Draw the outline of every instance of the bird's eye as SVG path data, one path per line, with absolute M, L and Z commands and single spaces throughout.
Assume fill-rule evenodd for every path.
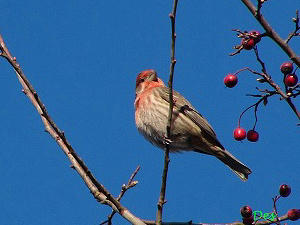
M 144 82 L 146 80 L 144 78 L 140 78 L 136 80 L 136 87 L 140 84 Z

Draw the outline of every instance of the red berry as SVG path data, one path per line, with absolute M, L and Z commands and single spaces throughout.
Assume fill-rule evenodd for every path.
M 247 138 L 249 141 L 254 142 L 258 141 L 259 137 L 259 133 L 254 130 L 249 130 L 247 133 Z
M 242 39 L 242 44 L 244 49 L 249 50 L 250 50 L 254 47 L 256 43 L 254 39 L 252 38 L 248 38 L 250 39 Z
M 236 140 L 240 141 L 246 138 L 246 130 L 242 128 L 239 127 L 234 130 L 234 134 L 233 135 Z
M 250 206 L 243 206 L 240 210 L 241 214 L 243 218 L 250 218 L 252 215 L 252 210 Z
M 279 191 L 280 195 L 280 196 L 284 197 L 288 197 L 291 192 L 291 188 L 290 186 L 286 184 L 282 184 L 280 187 Z
M 284 80 L 284 82 L 287 86 L 292 87 L 296 85 L 298 81 L 298 76 L 297 78 L 296 74 L 290 74 L 286 75 L 286 76 Z
M 291 221 L 295 221 L 299 219 L 300 219 L 300 209 L 290 209 L 288 212 L 288 217 Z
M 252 215 L 251 217 L 247 218 L 244 217 L 243 220 L 243 224 L 248 225 L 252 225 L 252 224 L 254 221 L 254 219 Z
M 237 84 L 238 80 L 237 76 L 233 74 L 228 74 L 224 79 L 224 83 L 227 87 L 231 88 L 235 86 Z
M 287 62 L 283 63 L 280 67 L 280 69 L 282 73 L 287 74 L 292 73 L 293 69 L 293 64 L 290 62 Z
M 250 35 L 252 35 L 253 40 L 254 38 L 255 43 L 256 43 L 260 42 L 261 38 L 260 33 L 259 31 L 252 30 L 254 31 L 250 31 Z

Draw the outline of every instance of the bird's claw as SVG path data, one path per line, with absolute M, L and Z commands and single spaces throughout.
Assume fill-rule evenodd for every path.
M 170 145 L 172 142 L 172 140 L 168 138 L 164 137 L 164 142 L 163 140 L 164 145 Z

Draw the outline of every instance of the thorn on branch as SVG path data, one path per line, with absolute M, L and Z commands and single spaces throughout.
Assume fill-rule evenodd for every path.
M 34 91 L 33 94 L 36 99 L 38 99 L 38 95 L 36 91 Z
M 258 78 L 256 79 L 259 83 L 263 83 L 268 82 L 263 78 Z

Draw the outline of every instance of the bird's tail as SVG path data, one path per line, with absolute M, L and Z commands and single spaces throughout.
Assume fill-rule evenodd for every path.
M 229 152 L 225 150 L 221 150 L 223 151 L 218 151 L 218 153 L 216 156 L 217 158 L 228 166 L 241 180 L 245 181 L 248 179 L 248 175 L 251 174 L 251 170 L 245 165 L 236 158 Z

